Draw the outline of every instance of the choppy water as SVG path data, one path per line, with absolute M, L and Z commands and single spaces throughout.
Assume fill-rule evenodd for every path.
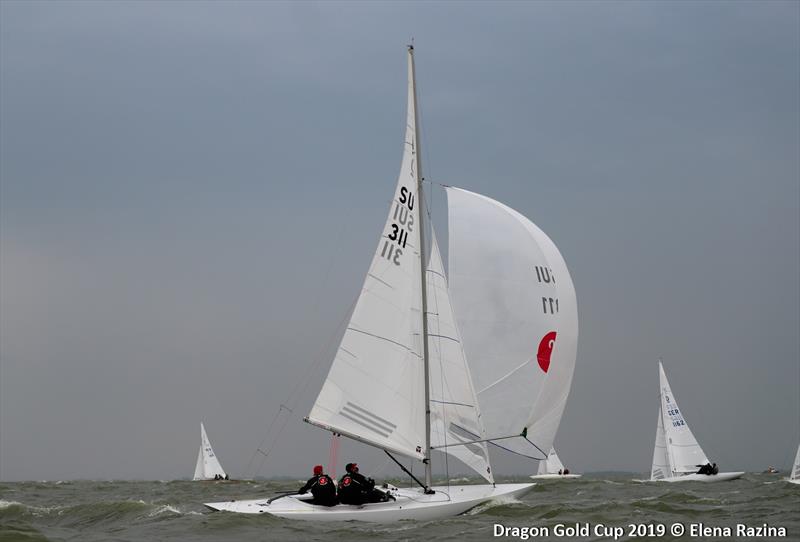
M 624 540 L 629 540 L 627 524 L 660 523 L 668 528 L 664 537 L 645 537 L 649 540 L 733 540 L 726 537 L 689 537 L 690 523 L 734 528 L 739 523 L 755 526 L 767 525 L 787 528 L 787 540 L 800 540 L 800 486 L 782 482 L 779 475 L 748 475 L 741 480 L 714 484 L 691 483 L 669 484 L 637 483 L 632 475 L 586 476 L 583 480 L 542 482 L 520 500 L 480 507 L 465 515 L 434 522 L 407 522 L 378 526 L 354 522 L 321 524 L 284 520 L 265 515 L 237 515 L 206 510 L 201 503 L 242 498 L 258 498 L 297 487 L 297 483 L 272 481 L 229 483 L 205 482 L 46 482 L 0 483 L 0 541 L 78 540 L 83 541 L 167 541 L 266 540 L 270 541 L 319 540 L 456 541 L 521 540 L 517 537 L 493 538 L 494 523 L 512 527 L 548 527 L 551 536 L 538 536 L 530 540 L 565 540 L 553 534 L 557 524 L 617 527 L 625 528 Z M 673 523 L 683 523 L 688 529 L 681 539 L 668 534 Z M 568 538 L 582 540 L 609 540 L 613 538 L 593 534 Z

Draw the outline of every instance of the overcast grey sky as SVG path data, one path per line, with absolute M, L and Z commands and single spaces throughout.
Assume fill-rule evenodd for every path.
M 406 42 L 415 38 L 427 178 L 474 190 L 509 204 L 538 224 L 559 246 L 570 268 L 579 298 L 580 342 L 572 391 L 556 442 L 563 460 L 575 470 L 649 470 L 658 408 L 656 359 L 660 356 L 688 422 L 708 455 L 730 471 L 789 465 L 800 438 L 800 10 L 798 2 L 341 3 L 219 2 L 1 2 L 0 7 L 0 479 L 143 478 L 171 479 L 192 476 L 202 419 L 225 469 L 240 477 L 281 404 L 290 399 L 295 410 L 259 475 L 301 475 L 328 457 L 329 434 L 302 423 L 326 373 L 345 317 L 361 285 L 387 212 L 400 162 L 405 114 Z M 356 457 L 369 472 L 396 474 L 379 453 L 349 442 L 340 453 L 343 462 Z M 496 473 L 532 472 L 536 465 L 494 453 Z M 437 221 L 442 222 L 444 194 L 433 193 Z

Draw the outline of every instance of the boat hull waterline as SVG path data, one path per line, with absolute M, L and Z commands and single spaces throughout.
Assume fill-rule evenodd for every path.
M 652 480 L 650 481 L 663 482 L 703 482 L 707 483 L 727 481 L 738 479 L 746 473 L 742 472 L 722 472 L 715 475 L 697 474 L 697 473 L 656 480 Z
M 358 505 L 340 505 L 329 507 L 310 504 L 310 495 L 295 494 L 276 499 L 269 503 L 267 499 L 260 499 L 205 503 L 211 510 L 253 514 L 267 513 L 279 517 L 301 520 L 326 521 L 359 521 L 381 523 L 403 520 L 427 521 L 461 514 L 484 503 L 494 500 L 511 499 L 519 497 L 529 491 L 536 484 L 530 483 L 522 484 L 472 485 L 433 487 L 435 493 L 427 495 L 420 490 L 389 487 L 389 491 L 397 500 L 393 501 Z

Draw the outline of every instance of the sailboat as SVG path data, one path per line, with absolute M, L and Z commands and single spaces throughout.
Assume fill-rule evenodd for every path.
M 540 461 L 536 475 L 529 476 L 533 479 L 572 479 L 581 478 L 580 474 L 564 473 L 565 468 L 563 464 L 560 460 L 554 448 L 551 448 L 546 460 Z
M 787 481 L 796 484 L 800 484 L 800 445 L 798 448 L 794 461 L 791 473 Z
M 698 466 L 709 464 L 709 460 L 698 443 L 679 408 L 664 371 L 662 363 L 659 359 L 660 400 L 656 435 L 650 481 L 678 482 L 683 481 L 716 482 L 736 479 L 742 476 L 745 472 L 723 472 L 715 474 L 698 474 Z
M 201 443 L 199 449 L 193 481 L 204 480 L 226 479 L 226 474 L 212 448 L 202 421 L 201 423 Z
M 395 460 L 420 488 L 384 487 L 394 501 L 357 505 L 317 506 L 308 495 L 282 495 L 272 498 L 206 503 L 210 509 L 244 513 L 265 513 L 298 520 L 391 522 L 404 519 L 429 520 L 459 514 L 492 499 L 518 497 L 530 490 L 534 483 L 496 484 L 487 448 L 494 446 L 534 459 L 544 459 L 557 431 L 570 388 L 575 361 L 578 329 L 575 293 L 566 265 L 552 241 L 528 219 L 497 201 L 469 191 L 448 187 L 449 272 L 446 276 L 435 234 L 425 209 L 418 126 L 413 45 L 409 46 L 406 131 L 400 172 L 388 216 L 356 304 L 322 389 L 305 421 L 320 428 L 424 465 L 423 481 Z M 458 459 L 484 478 L 485 484 L 434 486 L 432 482 L 432 453 L 435 449 Z

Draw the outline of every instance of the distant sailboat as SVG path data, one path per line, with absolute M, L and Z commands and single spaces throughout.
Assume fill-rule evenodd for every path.
M 205 429 L 203 423 L 201 423 L 201 443 L 197 459 L 193 481 L 204 480 L 226 479 L 226 474 L 212 448 Z
M 702 465 L 708 465 L 709 461 L 688 426 L 667 380 L 661 361 L 659 361 L 660 401 L 654 452 L 650 480 L 670 482 L 685 481 L 716 482 L 736 479 L 742 476 L 745 472 L 726 472 L 714 474 L 698 474 L 698 468 Z
M 799 446 L 795 457 L 794 462 L 790 476 L 787 480 L 788 481 L 795 484 L 800 484 L 800 446 Z
M 573 479 L 580 478 L 581 474 L 564 473 L 565 468 L 563 464 L 560 460 L 554 448 L 551 448 L 546 460 L 541 460 L 538 467 L 537 474 L 529 477 L 533 479 Z
M 455 515 L 498 497 L 519 497 L 535 484 L 494 484 L 487 443 L 539 460 L 551 446 L 567 401 L 575 363 L 578 327 L 575 292 L 564 260 L 553 242 L 527 218 L 495 200 L 464 190 L 448 187 L 450 274 L 446 277 L 434 232 L 426 245 L 427 220 L 420 162 L 413 46 L 408 47 L 408 85 L 406 129 L 403 158 L 390 210 L 356 305 L 326 379 L 306 421 L 328 431 L 423 463 L 425 475 L 418 489 L 385 487 L 395 501 L 330 507 L 315 505 L 308 496 L 295 494 L 262 499 L 207 503 L 210 509 L 242 513 L 264 513 L 300 520 L 389 522 L 408 519 L 429 520 Z M 479 485 L 432 486 L 431 453 L 434 448 L 459 459 L 487 481 Z

